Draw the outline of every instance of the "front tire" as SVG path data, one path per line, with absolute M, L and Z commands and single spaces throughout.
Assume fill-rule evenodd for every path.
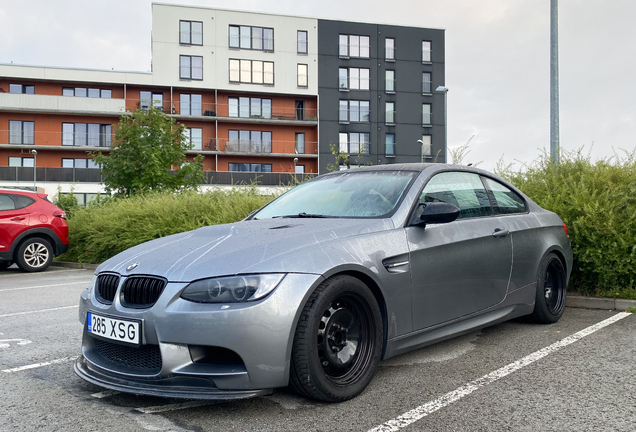
M 531 320 L 538 323 L 548 324 L 557 322 L 563 314 L 566 300 L 566 272 L 563 264 L 556 254 L 550 253 L 544 257 L 539 267 L 534 311 L 530 316 Z
M 53 251 L 49 242 L 41 238 L 35 237 L 26 240 L 19 246 L 16 255 L 16 262 L 19 268 L 27 272 L 39 272 L 44 270 L 49 267 L 53 257 Z
M 295 334 L 292 353 L 290 379 L 291 387 L 303 396 L 327 402 L 340 402 L 353 398 L 362 392 L 371 381 L 381 357 L 383 345 L 383 328 L 381 311 L 374 296 L 365 284 L 353 277 L 343 275 L 331 278 L 322 283 L 311 296 L 303 308 Z

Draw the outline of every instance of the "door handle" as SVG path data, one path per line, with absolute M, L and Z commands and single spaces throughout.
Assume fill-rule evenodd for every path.
M 492 234 L 492 236 L 498 238 L 502 238 L 508 235 L 509 234 L 509 230 L 507 229 L 503 229 L 497 228 Z
M 12 221 L 22 221 L 26 219 L 23 217 L 15 217 L 10 220 Z

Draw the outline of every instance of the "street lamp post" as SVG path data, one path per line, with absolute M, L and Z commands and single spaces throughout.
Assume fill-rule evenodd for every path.
M 423 150 L 424 144 L 423 140 L 417 140 L 417 144 L 418 142 L 420 145 L 421 151 L 421 155 L 420 162 L 423 163 L 424 163 L 424 155 Z
M 37 192 L 36 179 L 36 166 L 37 166 L 36 162 L 37 154 L 37 150 L 33 149 L 31 151 L 34 157 L 34 167 L 33 165 L 34 171 L 34 177 L 33 175 L 34 183 L 34 191 Z
M 447 99 L 447 94 L 449 89 L 447 87 L 443 86 L 438 86 L 436 89 L 437 92 L 443 92 L 444 94 L 444 115 L 445 137 L 445 144 L 444 163 L 448 163 L 447 155 L 448 149 L 448 135 L 447 130 L 448 132 L 447 119 L 447 106 L 448 108 Z

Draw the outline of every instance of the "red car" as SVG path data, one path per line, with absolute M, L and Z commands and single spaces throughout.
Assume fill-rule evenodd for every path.
M 67 251 L 69 240 L 68 235 L 69 231 L 65 212 L 50 202 L 45 194 L 16 189 L 0 189 L 0 270 L 5 270 L 14 262 L 23 270 L 29 272 L 36 272 L 45 270 L 51 263 L 53 256 L 57 256 Z

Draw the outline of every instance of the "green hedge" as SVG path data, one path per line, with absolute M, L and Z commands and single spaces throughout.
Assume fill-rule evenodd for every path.
M 568 226 L 574 255 L 574 265 L 570 288 L 583 294 L 628 298 L 636 298 L 636 152 L 626 153 L 625 157 L 616 157 L 594 162 L 580 150 L 571 154 L 564 154 L 559 165 L 552 164 L 546 155 L 531 166 L 516 172 L 507 167 L 499 166 L 497 173 L 510 181 L 541 206 L 558 214 Z
M 174 193 L 160 193 L 123 198 L 107 199 L 85 208 L 77 209 L 68 220 L 70 235 L 69 251 L 58 259 L 87 263 L 100 263 L 122 251 L 136 245 L 153 239 L 210 225 L 235 222 L 244 218 L 252 211 L 259 208 L 273 199 L 276 195 L 259 195 L 254 187 L 247 187 L 228 190 L 218 190 L 199 194 L 195 192 Z

